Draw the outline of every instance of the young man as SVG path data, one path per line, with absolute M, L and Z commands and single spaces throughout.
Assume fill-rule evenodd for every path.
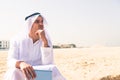
M 4 80 L 34 80 L 36 78 L 36 74 L 34 70 L 34 67 L 38 66 L 38 68 L 42 69 L 42 68 L 47 70 L 51 70 L 52 72 L 52 80 L 65 80 L 65 78 L 61 75 L 59 71 L 53 63 L 53 57 L 52 44 L 50 38 L 46 29 L 44 25 L 45 23 L 45 19 L 41 14 L 37 12 L 30 15 L 25 18 L 26 25 L 25 27 L 25 31 L 18 35 L 10 41 L 10 48 L 8 54 L 8 65 L 9 69 L 6 74 Z

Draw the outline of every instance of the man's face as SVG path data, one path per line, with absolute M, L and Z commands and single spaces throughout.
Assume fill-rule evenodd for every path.
M 38 17 L 33 24 L 30 32 L 30 34 L 31 32 L 34 36 L 36 32 L 38 30 L 43 30 L 44 29 L 43 18 L 40 16 L 38 16 Z

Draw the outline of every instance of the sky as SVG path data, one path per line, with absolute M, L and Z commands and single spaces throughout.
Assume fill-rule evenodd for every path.
M 53 44 L 58 44 L 65 43 L 69 44 L 70 43 L 76 44 L 78 46 L 92 46 L 96 45 L 111 46 L 120 46 L 120 0 L 3 0 L 1 1 L 0 2 L 0 27 L 0 40 L 9 40 L 15 35 L 19 32 L 23 30 L 25 26 L 23 25 L 25 17 L 34 12 L 40 12 L 46 19 L 48 23 L 47 27 L 49 31 Z

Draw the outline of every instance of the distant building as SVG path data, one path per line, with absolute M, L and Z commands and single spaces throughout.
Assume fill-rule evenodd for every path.
M 76 45 L 74 44 L 61 44 L 57 45 L 53 45 L 53 48 L 76 48 Z
M 76 45 L 74 44 L 63 44 L 62 43 L 61 48 L 76 48 Z
M 62 48 L 58 45 L 53 45 L 53 48 Z
M 9 41 L 5 40 L 0 40 L 0 49 L 9 49 Z

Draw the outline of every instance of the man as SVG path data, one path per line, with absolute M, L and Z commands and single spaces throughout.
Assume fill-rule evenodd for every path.
M 5 76 L 5 80 L 34 80 L 36 78 L 36 74 L 34 70 L 34 67 L 39 66 L 40 70 L 42 68 L 46 69 L 45 68 L 52 71 L 52 79 L 55 80 L 65 80 L 65 79 L 60 73 L 56 67 L 53 63 L 53 59 L 52 44 L 50 38 L 46 29 L 44 25 L 45 23 L 45 19 L 41 14 L 37 12 L 38 13 L 34 13 L 26 17 L 25 20 L 26 24 L 25 31 L 18 35 L 10 41 L 10 48 L 8 54 L 8 65 L 9 69 L 6 74 Z

